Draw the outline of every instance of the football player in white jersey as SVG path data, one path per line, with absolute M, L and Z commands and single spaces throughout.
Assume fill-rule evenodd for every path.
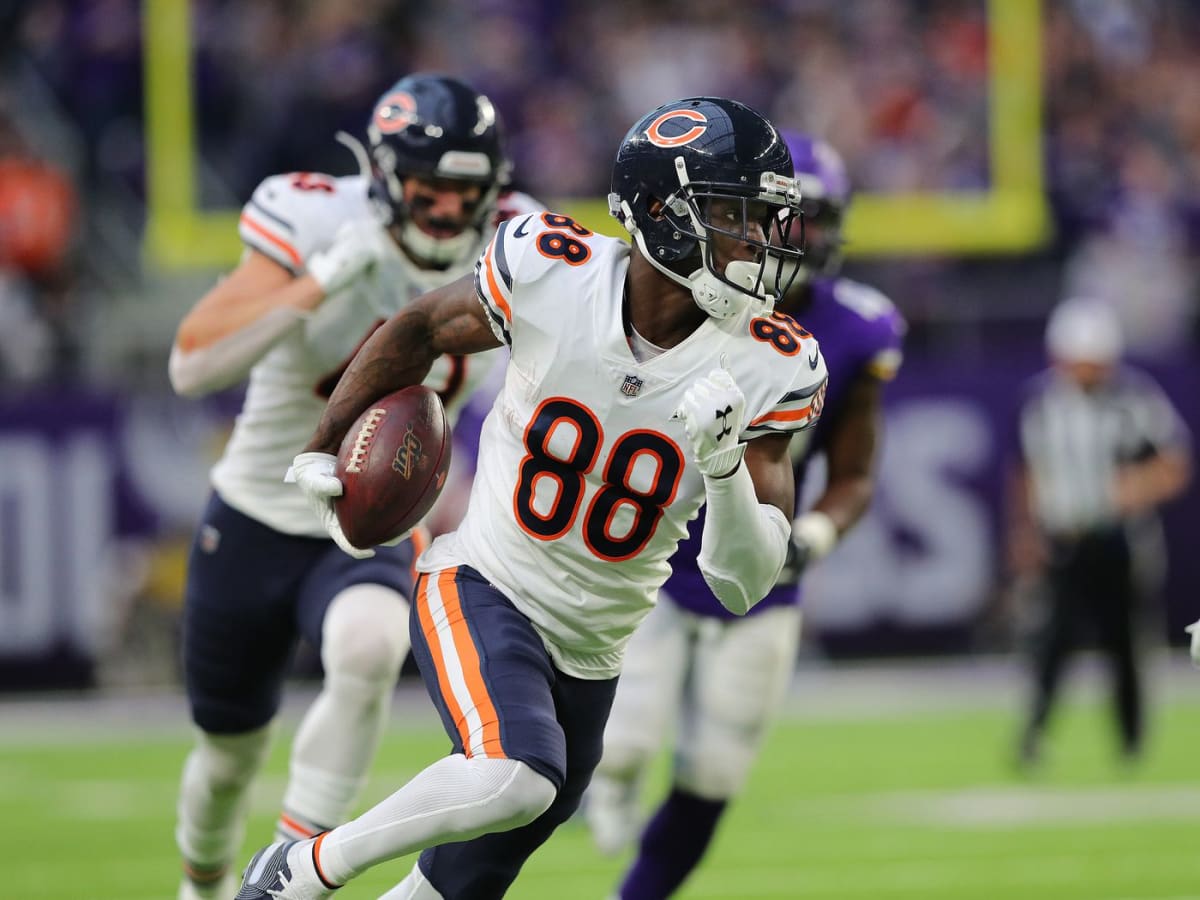
M 408 540 L 368 558 L 335 543 L 304 498 L 282 479 L 293 456 L 305 446 L 345 365 L 373 329 L 421 293 L 467 274 L 500 219 L 541 209 L 528 197 L 505 190 L 509 169 L 493 107 L 485 96 L 452 78 L 417 73 L 399 81 L 375 104 L 366 148 L 346 135 L 363 171 L 352 178 L 300 172 L 266 178 L 243 209 L 239 228 L 245 249 L 239 266 L 199 301 L 179 326 L 170 361 L 171 382 L 180 394 L 198 395 L 237 383 L 250 374 L 244 406 L 212 477 L 213 490 L 189 559 L 184 618 L 184 667 L 197 742 L 184 767 L 178 803 L 177 841 L 184 863 L 181 898 L 229 897 L 235 880 L 230 868 L 243 834 L 249 786 L 264 760 L 290 656 L 301 635 L 320 650 L 325 676 L 321 692 L 298 728 L 277 832 L 298 838 L 336 825 L 349 815 L 379 741 L 397 675 L 409 648 L 407 617 L 415 549 Z M 453 411 L 494 360 L 444 356 L 426 379 Z
M 771 122 L 742 104 L 721 98 L 691 98 L 661 106 L 637 122 L 619 146 L 609 207 L 633 237 L 633 247 L 549 212 L 503 223 L 469 277 L 431 293 L 382 325 L 350 364 L 310 444 L 292 463 L 297 483 L 325 518 L 341 484 L 333 474 L 340 439 L 361 410 L 379 396 L 422 379 L 437 353 L 482 351 L 505 343 L 510 350 L 504 385 L 483 426 L 479 463 L 467 513 L 458 531 L 439 537 L 418 561 L 419 578 L 411 621 L 414 654 L 454 749 L 362 816 L 313 839 L 271 844 L 249 861 L 238 898 L 319 898 L 382 861 L 423 850 L 410 875 L 386 897 L 489 900 L 503 896 L 530 854 L 574 811 L 596 764 L 625 646 L 670 571 L 667 561 L 703 502 L 709 509 L 700 566 L 713 591 L 728 608 L 742 615 L 768 592 L 784 564 L 794 502 L 788 440 L 818 417 L 826 384 L 825 364 L 814 339 L 792 319 L 772 311 L 801 252 L 780 237 L 801 208 L 788 149 Z
M 825 556 L 868 509 L 874 492 L 875 461 L 882 434 L 883 387 L 898 373 L 905 323 L 890 301 L 874 289 L 840 276 L 841 222 L 851 194 L 842 158 L 826 142 L 784 130 L 802 196 L 805 252 L 800 275 L 779 304 L 819 337 L 831 381 L 821 422 L 793 444 L 798 498 L 815 454 L 825 455 L 828 475 L 817 501 L 793 523 L 793 558 L 777 585 L 746 617 L 732 617 L 708 588 L 698 565 L 702 529 L 697 521 L 671 561 L 672 571 L 656 606 L 631 641 L 604 740 L 604 753 L 584 802 L 585 817 L 599 849 L 613 855 L 639 837 L 637 850 L 614 897 L 623 900 L 662 900 L 673 895 L 704 856 L 722 816 L 747 779 L 794 671 L 801 620 L 799 577 L 806 564 Z M 641 831 L 640 791 L 656 758 L 674 732 L 670 789 Z

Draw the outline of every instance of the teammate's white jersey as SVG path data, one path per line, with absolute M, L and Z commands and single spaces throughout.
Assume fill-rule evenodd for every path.
M 630 250 L 622 241 L 593 234 L 561 215 L 533 214 L 504 223 L 476 266 L 477 291 L 496 332 L 511 347 L 504 385 L 483 426 L 477 471 L 466 516 L 456 532 L 438 538 L 417 564 L 425 572 L 457 564 L 469 564 L 502 590 L 538 629 L 557 665 L 569 675 L 594 679 L 617 675 L 627 639 L 648 611 L 670 570 L 668 560 L 706 496 L 682 423 L 671 418 L 690 386 L 713 370 L 723 353 L 748 403 L 740 439 L 803 430 L 815 422 L 823 401 L 826 371 L 815 340 L 786 315 L 707 320 L 681 344 L 641 363 L 634 358 L 623 326 L 622 297 Z
M 393 244 L 394 252 L 371 272 L 324 300 L 301 325 L 273 347 L 251 370 L 244 405 L 222 456 L 212 471 L 212 483 L 226 503 L 276 530 L 290 534 L 327 537 L 327 532 L 312 512 L 302 492 L 282 481 L 288 466 L 312 436 L 336 381 L 362 342 L 390 316 L 424 292 L 470 272 L 470 263 L 443 271 L 420 270 Z M 343 222 L 370 217 L 366 180 L 360 176 L 335 178 L 313 172 L 271 176 L 260 185 L 242 211 L 239 231 L 246 246 L 265 254 L 297 275 L 304 274 L 306 259 L 330 245 Z M 451 416 L 503 353 L 482 356 L 439 358 L 425 383 L 441 393 Z M 498 219 L 542 208 L 522 193 L 502 196 Z

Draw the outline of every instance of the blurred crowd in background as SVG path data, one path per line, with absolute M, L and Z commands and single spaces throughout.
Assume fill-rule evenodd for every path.
M 361 135 L 372 103 L 388 85 L 411 70 L 440 71 L 466 79 L 491 96 L 506 125 L 517 185 L 544 200 L 605 196 L 614 150 L 632 120 L 672 97 L 712 93 L 747 101 L 783 125 L 824 135 L 843 153 L 858 192 L 985 191 L 989 185 L 989 13 L 1001 0 L 742 0 L 611 0 L 605 3 L 518 0 L 190 0 L 192 82 L 195 92 L 199 206 L 237 210 L 264 176 L 283 171 L 354 172 L 354 159 L 332 136 L 340 129 Z M 892 394 L 908 404 L 890 425 L 878 524 L 860 528 L 865 565 L 841 567 L 827 584 L 834 624 L 876 622 L 884 610 L 898 609 L 901 624 L 926 625 L 979 617 L 995 565 L 997 469 L 1004 423 L 987 419 L 1010 394 L 1016 374 L 1038 364 L 1046 315 L 1061 298 L 1083 294 L 1106 300 L 1119 312 L 1132 358 L 1183 366 L 1167 387 L 1195 385 L 1200 336 L 1200 6 L 1189 0 L 1042 0 L 1042 42 L 1012 49 L 1041 57 L 1045 179 L 1054 233 L 1044 245 L 1020 256 L 875 258 L 851 254 L 846 273 L 884 289 L 910 323 L 906 366 Z M 126 577 L 141 592 L 177 602 L 182 558 L 222 428 L 197 425 L 191 405 L 170 397 L 165 362 L 178 319 L 220 272 L 162 273 L 144 265 L 146 183 L 144 13 L 155 0 L 32 0 L 0 5 L 0 394 L 20 398 L 33 386 L 86 384 L 114 389 L 125 407 L 119 441 L 137 443 L 135 480 L 159 519 L 139 531 L 175 539 L 174 549 L 122 560 Z M 992 371 L 960 378 L 955 360 L 991 360 Z M 968 405 L 951 392 L 966 385 L 977 391 Z M 917 518 L 911 511 L 938 506 L 944 516 Z M 962 646 L 941 634 L 923 647 Z M 1181 599 L 1174 618 L 1196 617 Z M 1018 345 L 1026 351 L 1020 366 L 1008 362 Z
M 373 99 L 400 74 L 415 70 L 446 70 L 488 91 L 506 121 L 519 184 L 541 198 L 604 195 L 613 148 L 631 121 L 655 103 L 673 96 L 711 92 L 743 99 L 785 124 L 826 135 L 846 156 L 856 189 L 868 191 L 987 188 L 987 6 L 984 0 L 859 0 L 747 0 L 733 14 L 722 0 L 580 4 L 502 0 L 328 0 L 192 1 L 203 204 L 236 208 L 267 173 L 294 170 L 352 171 L 354 161 L 331 137 L 338 128 L 360 133 Z M 1044 5 L 1045 156 L 1056 230 L 1053 243 L 1024 260 L 860 262 L 901 304 L 919 343 L 971 340 L 981 320 L 1039 319 L 1061 294 L 1098 293 L 1121 307 L 1131 347 L 1151 354 L 1185 352 L 1197 347 L 1197 252 L 1200 247 L 1200 8 L 1185 0 L 1049 0 Z M 56 348 L 29 361 L 31 342 L 7 340 L 3 369 L 9 379 L 51 376 L 78 363 L 80 338 L 70 330 L 87 316 L 63 312 L 67 304 L 104 304 L 103 295 L 70 296 L 72 266 L 102 275 L 119 290 L 121 266 L 135 279 L 140 202 L 144 196 L 141 4 L 133 0 L 43 0 L 10 6 L 3 28 L 3 185 L 3 321 L 40 320 L 38 344 Z M 46 224 L 48 205 L 79 218 L 74 229 Z M 22 179 L 17 162 L 49 166 L 38 181 Z M 37 229 L 42 248 L 31 254 L 23 228 Z

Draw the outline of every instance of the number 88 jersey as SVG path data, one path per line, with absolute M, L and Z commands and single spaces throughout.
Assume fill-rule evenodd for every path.
M 565 216 L 545 212 L 503 223 L 476 265 L 476 288 L 495 333 L 511 348 L 504 384 L 483 426 L 476 475 L 466 515 L 455 533 L 440 537 L 419 561 L 418 569 L 431 572 L 455 564 L 468 564 L 501 589 L 538 629 L 558 667 L 572 676 L 596 679 L 616 676 L 627 639 L 654 603 L 659 588 L 671 572 L 667 562 L 704 500 L 703 479 L 694 466 L 684 426 L 672 417 L 688 388 L 727 355 L 734 379 L 748 399 L 740 440 L 807 429 L 816 421 L 824 394 L 826 370 L 815 340 L 786 315 L 709 319 L 679 345 L 641 362 L 632 355 L 621 309 L 630 249 L 625 242 L 592 233 Z

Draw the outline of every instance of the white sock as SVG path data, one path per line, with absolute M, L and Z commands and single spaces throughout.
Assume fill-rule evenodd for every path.
M 196 869 L 215 870 L 230 866 L 240 845 L 244 831 L 250 784 L 263 764 L 270 745 L 272 726 L 268 725 L 255 731 L 237 735 L 211 735 L 198 730 L 195 746 L 185 761 L 177 806 L 176 842 L 186 865 Z
M 467 840 L 483 834 L 511 829 L 533 821 L 552 804 L 557 792 L 550 781 L 522 762 L 510 759 L 471 758 L 453 754 L 424 769 L 403 787 L 359 817 L 326 834 L 319 851 L 319 864 L 325 879 L 340 885 L 380 862 L 445 842 Z
M 401 666 L 408 651 L 408 604 L 400 594 L 381 585 L 359 584 L 342 591 L 331 603 L 322 628 L 322 662 L 326 674 L 323 688 L 301 722 L 293 743 L 288 783 L 276 835 L 292 839 L 304 837 L 346 821 L 367 777 L 367 773 L 385 728 L 392 695 Z
M 309 837 L 317 832 L 345 821 L 367 778 L 367 773 L 386 725 L 392 686 L 382 692 L 377 684 L 334 675 L 327 677 L 323 688 L 303 719 L 295 736 L 277 832 L 287 838 Z

